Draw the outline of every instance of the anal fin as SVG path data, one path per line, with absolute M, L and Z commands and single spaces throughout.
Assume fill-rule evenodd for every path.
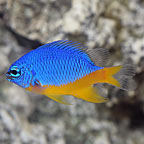
M 64 96 L 65 95 L 48 95 L 49 98 L 59 103 L 67 105 L 73 105 L 68 102 L 67 101 Z
M 90 86 L 90 87 L 85 88 L 76 92 L 75 97 L 80 98 L 78 99 L 82 99 L 89 102 L 96 103 L 102 103 L 107 101 L 109 99 L 105 97 L 100 95 L 99 90 L 98 88 L 97 90 L 97 87 Z

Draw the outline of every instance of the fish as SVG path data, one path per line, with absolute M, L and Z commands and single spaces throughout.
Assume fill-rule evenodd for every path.
M 109 57 L 109 53 L 107 49 L 101 48 L 92 48 L 90 49 L 81 45 L 80 43 L 67 40 L 60 40 L 56 41 L 50 42 L 39 47 L 29 52 L 21 57 L 12 64 L 9 68 L 6 74 L 6 79 L 11 82 L 25 89 L 34 93 L 47 96 L 51 99 L 59 103 L 68 105 L 72 104 L 66 100 L 66 96 L 72 96 L 85 101 L 93 103 L 102 103 L 108 101 L 108 97 L 104 93 L 104 89 L 103 84 L 109 84 L 124 90 L 134 90 L 135 88 L 133 77 L 135 74 L 135 69 L 133 65 L 128 63 L 124 64 L 125 65 L 111 66 L 112 67 L 105 66 L 107 62 Z

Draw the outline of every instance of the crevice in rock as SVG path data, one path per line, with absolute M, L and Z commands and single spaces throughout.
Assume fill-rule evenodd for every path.
M 15 37 L 19 45 L 27 49 L 35 49 L 40 46 L 43 45 L 39 40 L 33 40 L 26 37 L 18 33 L 13 29 L 9 26 L 5 25 L 5 27 L 7 30 L 8 31 Z

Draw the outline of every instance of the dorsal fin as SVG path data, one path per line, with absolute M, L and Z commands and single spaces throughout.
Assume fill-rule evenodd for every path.
M 96 66 L 105 66 L 107 63 L 109 57 L 109 53 L 107 49 L 101 48 L 96 48 L 94 49 L 89 49 L 87 52 L 87 53 Z
M 91 61 L 97 66 L 104 66 L 106 63 L 108 59 L 109 55 L 109 53 L 107 49 L 102 48 L 88 49 L 88 48 L 83 46 L 79 43 L 66 40 L 58 40 L 60 41 L 56 41 L 46 44 L 49 48 L 58 49 L 64 50 L 70 53 L 81 56 L 85 58 L 90 61 Z
M 59 51 L 64 52 L 65 52 L 65 53 L 74 55 L 75 56 L 83 57 L 84 59 L 88 59 L 87 60 L 92 62 L 86 51 L 87 51 L 87 48 L 83 46 L 79 43 L 78 42 L 74 42 L 66 40 L 61 40 L 57 41 L 51 42 L 39 47 L 39 49 L 44 48 L 48 48 L 53 51 L 61 50 Z
M 49 47 L 55 48 L 67 51 L 68 52 L 74 53 L 77 54 L 87 54 L 84 52 L 88 49 L 87 48 L 83 46 L 79 43 L 78 42 L 74 42 L 66 40 L 58 40 L 60 41 L 56 41 L 49 43 L 48 42 Z

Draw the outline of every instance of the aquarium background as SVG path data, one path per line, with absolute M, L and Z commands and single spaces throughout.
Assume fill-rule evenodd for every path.
M 144 144 L 144 1 L 142 0 L 0 0 L 0 144 Z M 58 39 L 77 41 L 90 48 L 95 48 L 100 47 L 109 49 L 110 55 L 109 66 L 122 64 L 128 62 L 134 64 L 136 67 L 136 76 L 133 78 L 136 80 L 137 86 L 136 90 L 127 92 L 107 85 L 108 91 L 109 102 L 102 104 L 94 104 L 90 103 L 70 97 L 70 101 L 74 104 L 71 106 L 66 106 L 55 102 L 49 99 L 45 96 L 33 94 L 5 80 L 5 74 L 11 63 L 29 51 L 36 48 L 41 45 Z

